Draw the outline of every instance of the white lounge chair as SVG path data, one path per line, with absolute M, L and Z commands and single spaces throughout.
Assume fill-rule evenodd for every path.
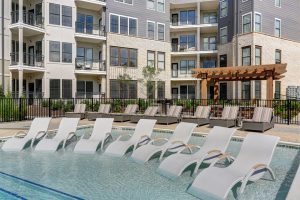
M 299 200 L 300 198 L 300 188 L 299 190 L 300 186 L 300 167 L 299 167 L 297 172 L 290 189 L 288 194 L 286 200 Z
M 167 151 L 172 152 L 177 152 L 181 150 L 182 150 L 189 140 L 195 127 L 197 126 L 197 124 L 191 123 L 182 122 L 177 125 L 177 126 L 173 134 L 169 140 L 166 138 L 158 138 L 151 140 L 148 144 L 141 147 L 135 151 L 133 152 L 132 156 L 131 156 L 134 161 L 138 163 L 144 163 L 148 161 L 154 154 L 161 152 L 160 156 L 159 161 L 163 158 L 164 155 Z M 159 141 L 167 141 L 163 144 L 161 145 L 157 145 L 154 143 Z
M 75 136 L 75 132 L 77 128 L 78 123 L 80 119 L 78 118 L 63 118 L 60 123 L 58 130 L 56 134 L 53 138 L 47 138 L 48 134 L 44 136 L 44 137 L 36 146 L 35 150 L 38 151 L 55 152 L 59 147 L 62 143 L 62 148 L 65 148 L 66 142 L 74 136 Z
M 200 166 L 203 162 L 207 163 L 211 162 L 219 156 L 224 155 L 226 150 L 233 135 L 236 130 L 237 129 L 227 128 L 215 126 L 209 133 L 207 137 L 205 142 L 202 147 L 192 145 L 188 145 L 181 151 L 168 157 L 164 160 L 163 160 L 158 169 L 158 172 L 162 175 L 172 179 L 177 177 L 181 175 L 184 170 L 189 166 L 193 164 L 197 164 L 194 169 L 194 174 L 196 174 Z M 189 154 L 181 152 L 188 149 L 191 153 Z M 195 147 L 199 150 L 194 153 L 192 151 Z
M 113 124 L 114 119 L 112 118 L 97 118 L 95 122 L 91 136 L 87 139 L 84 138 L 85 135 L 83 135 L 76 145 L 74 149 L 74 152 L 85 153 L 92 153 L 96 152 L 101 142 L 101 146 L 100 149 L 103 150 L 104 145 L 107 140 L 107 139 L 112 138 L 111 136 L 111 132 Z
M 153 129 L 156 123 L 156 120 L 142 119 L 138 121 L 138 123 L 133 134 L 132 135 L 128 134 L 125 134 L 120 136 L 112 143 L 108 146 L 104 153 L 110 155 L 116 156 L 119 157 L 123 156 L 128 150 L 131 147 L 133 147 L 133 152 L 138 146 L 150 141 L 150 137 L 153 131 Z M 132 136 L 127 140 L 123 140 L 121 139 L 125 136 Z
M 29 130 L 26 134 L 24 131 L 19 132 L 9 139 L 3 144 L 2 149 L 4 151 L 19 151 L 23 150 L 28 143 L 31 142 L 31 146 L 32 148 L 34 144 L 37 139 L 39 139 L 45 135 L 48 129 L 49 123 L 50 125 L 51 118 L 35 118 L 32 122 Z
M 269 166 L 273 156 L 276 146 L 281 138 L 273 136 L 251 133 L 249 133 L 246 137 L 242 145 L 240 152 L 235 160 L 232 164 L 227 167 L 223 168 L 214 167 L 214 165 L 217 161 L 211 164 L 210 168 L 205 169 L 201 172 L 199 174 L 188 189 L 187 192 L 199 198 L 206 199 L 226 199 L 227 195 L 236 184 L 241 182 L 242 184 L 239 193 L 243 193 L 246 186 L 249 181 L 254 182 L 262 178 L 265 172 L 269 172 L 274 180 L 275 178 L 274 174 Z M 220 159 L 227 157 L 229 155 L 225 155 L 220 157 Z

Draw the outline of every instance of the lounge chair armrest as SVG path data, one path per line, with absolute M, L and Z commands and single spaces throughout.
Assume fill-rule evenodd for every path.
M 192 154 L 193 152 L 192 148 L 193 149 L 197 149 L 198 151 L 201 147 L 197 145 L 190 144 L 186 144 L 184 149 L 181 150 L 176 153 L 181 153 L 185 150 L 187 149 L 190 151 L 188 152 Z
M 40 131 L 37 133 L 36 134 L 32 139 L 31 142 L 31 148 L 33 148 L 34 143 L 36 139 L 39 139 L 43 137 L 48 133 L 44 131 Z
M 151 138 L 147 135 L 143 135 L 142 137 L 141 135 L 140 142 L 139 140 L 138 145 L 145 145 L 149 143 L 150 140 L 151 142 Z
M 227 159 L 230 163 L 230 161 L 234 161 L 235 158 L 228 153 L 222 153 L 219 151 L 212 150 L 211 152 L 210 150 L 210 154 L 216 152 L 220 153 L 221 154 L 215 161 L 211 163 L 209 167 L 213 167 L 214 166 L 219 162 L 224 159 Z M 209 155 L 209 152 L 206 154 Z
M 76 136 L 75 132 L 72 132 L 68 133 L 68 135 L 64 141 L 63 144 L 62 148 L 65 149 L 66 142 L 72 138 L 72 137 Z
M 20 131 L 16 133 L 13 137 L 20 138 L 22 138 L 26 136 L 27 132 L 24 131 Z

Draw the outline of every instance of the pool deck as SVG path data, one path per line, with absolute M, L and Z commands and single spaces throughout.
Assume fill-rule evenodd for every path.
M 278 136 L 280 137 L 282 142 L 296 143 L 300 144 L 300 125 L 291 125 L 275 124 L 275 128 L 267 131 L 263 134 Z M 31 121 L 22 121 L 19 122 L 0 123 L 0 138 L 13 136 L 16 133 L 22 130 L 26 130 L 30 127 Z M 59 125 L 61 118 L 55 118 L 51 120 L 49 130 L 57 129 Z M 167 125 L 162 125 L 158 124 L 154 127 L 157 129 L 163 129 L 174 130 L 177 124 Z M 202 126 L 196 128 L 194 132 L 200 133 L 208 133 L 210 129 L 208 126 Z M 128 122 L 119 123 L 115 122 L 114 126 L 119 127 L 123 126 L 130 127 L 135 127 L 136 124 Z M 234 136 L 244 137 L 250 132 L 242 131 L 238 126 L 238 130 Z M 95 121 L 89 121 L 85 119 L 80 121 L 79 125 L 93 125 Z

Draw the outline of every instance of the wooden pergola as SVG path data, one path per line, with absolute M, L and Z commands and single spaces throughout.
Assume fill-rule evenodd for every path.
M 240 81 L 263 80 L 267 80 L 267 100 L 273 100 L 274 95 L 273 94 L 273 81 L 278 80 L 284 77 L 283 75 L 286 71 L 287 64 L 271 64 L 269 65 L 245 66 L 232 67 L 214 68 L 200 68 L 194 69 L 195 74 L 193 76 L 197 78 L 201 79 L 201 98 L 206 100 L 208 96 L 207 93 L 207 85 L 208 81 L 214 81 L 214 100 L 219 100 L 219 81 Z

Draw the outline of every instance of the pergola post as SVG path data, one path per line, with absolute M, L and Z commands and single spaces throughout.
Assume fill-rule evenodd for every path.
M 207 78 L 206 74 L 203 76 L 202 77 L 200 85 L 201 83 L 201 99 L 205 100 L 204 101 L 203 104 L 206 105 L 207 103 L 207 97 L 208 99 L 207 90 Z
M 216 103 L 219 99 L 219 79 L 214 79 L 214 100 Z
M 272 107 L 272 100 L 274 99 L 273 86 L 274 88 L 273 83 L 274 85 L 273 81 L 273 77 L 271 73 L 269 72 L 266 73 L 267 77 L 267 81 L 266 79 L 267 85 L 267 96 L 266 98 L 268 102 L 267 103 L 268 107 Z

